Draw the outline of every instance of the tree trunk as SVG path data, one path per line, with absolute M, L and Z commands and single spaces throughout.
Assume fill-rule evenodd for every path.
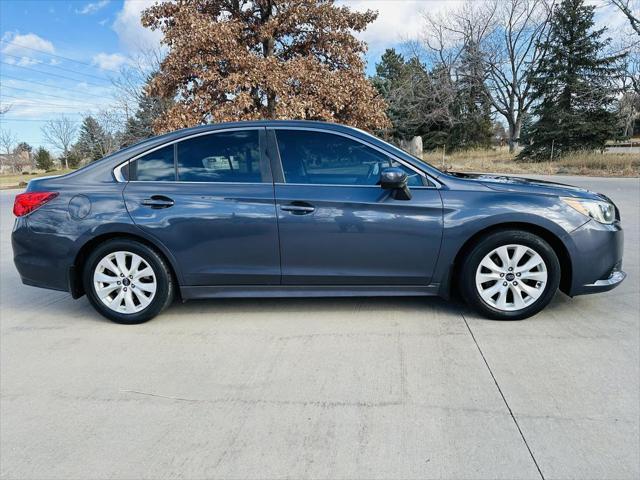
M 69 169 L 68 162 L 68 152 L 66 148 L 63 153 L 64 157 L 64 161 L 65 169 Z
M 509 152 L 514 154 L 519 145 L 519 138 L 521 133 L 522 121 L 522 115 L 520 115 L 515 121 L 514 123 L 509 122 L 509 131 L 508 129 L 509 137 L 508 141 L 509 145 Z

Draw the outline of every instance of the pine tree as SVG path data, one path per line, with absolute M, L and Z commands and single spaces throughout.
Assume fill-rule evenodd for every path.
M 405 72 L 406 63 L 404 58 L 401 54 L 397 53 L 395 49 L 386 49 L 381 57 L 380 62 L 376 64 L 376 75 L 372 78 L 372 82 L 380 94 L 386 97 L 393 88 L 398 85 Z
M 454 116 L 456 123 L 452 130 L 448 143 L 451 148 L 463 149 L 476 148 L 487 148 L 491 146 L 492 140 L 492 129 L 491 106 L 484 82 L 483 65 L 480 51 L 475 43 L 471 42 L 465 47 L 462 57 L 460 66 L 457 73 L 459 78 L 456 84 L 456 100 L 454 106 Z
M 77 152 L 81 157 L 93 161 L 102 158 L 105 154 L 105 147 L 108 134 L 104 130 L 97 120 L 91 116 L 86 116 L 80 128 L 80 134 L 76 144 Z
M 52 169 L 54 164 L 50 152 L 43 147 L 39 147 L 35 154 L 35 163 L 37 168 L 43 170 L 48 171 Z
M 394 139 L 409 139 L 415 136 L 422 136 L 424 148 L 431 149 L 447 144 L 452 122 L 450 106 L 454 97 L 454 85 L 446 69 L 436 66 L 431 72 L 415 57 L 406 60 L 393 49 L 387 49 L 376 66 L 376 76 L 371 79 L 388 106 L 386 113 L 393 126 L 384 133 Z
M 531 114 L 528 113 L 523 115 L 522 124 L 520 134 L 518 141 L 522 146 L 528 146 L 532 141 L 532 129 L 534 124 L 533 122 L 533 118 Z
M 518 158 L 536 161 L 548 160 L 553 153 L 554 158 L 576 150 L 603 149 L 606 141 L 615 136 L 616 120 L 614 110 L 617 74 L 620 70 L 623 55 L 607 56 L 604 52 L 611 39 L 602 39 L 606 28 L 594 30 L 594 6 L 585 5 L 583 0 L 563 0 L 554 13 L 549 36 L 544 45 L 549 53 L 541 62 L 532 79 L 532 83 L 536 104 L 532 112 L 537 118 L 530 130 L 532 142 L 524 148 Z

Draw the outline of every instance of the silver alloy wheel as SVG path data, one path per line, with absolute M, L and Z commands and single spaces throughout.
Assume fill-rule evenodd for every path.
M 117 251 L 108 254 L 99 261 L 95 268 L 93 278 L 95 292 L 99 299 L 112 310 L 120 313 L 131 314 L 137 313 L 145 309 L 151 302 L 155 296 L 157 285 L 156 276 L 152 266 L 140 256 L 134 253 L 126 251 Z
M 476 287 L 483 301 L 492 307 L 504 311 L 516 311 L 524 309 L 537 301 L 544 291 L 547 284 L 548 274 L 546 264 L 540 255 L 530 247 L 516 244 L 510 244 L 496 248 L 486 255 L 480 263 L 476 272 Z

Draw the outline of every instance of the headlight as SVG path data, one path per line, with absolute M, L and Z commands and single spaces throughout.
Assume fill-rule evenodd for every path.
M 613 204 L 603 201 L 580 199 L 568 197 L 560 197 L 563 201 L 576 210 L 581 213 L 592 218 L 597 221 L 604 224 L 612 224 L 615 220 L 615 208 Z

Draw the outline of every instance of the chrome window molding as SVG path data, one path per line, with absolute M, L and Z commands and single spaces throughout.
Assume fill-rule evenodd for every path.
M 277 182 L 273 184 L 276 186 L 293 186 L 316 187 L 331 187 L 354 188 L 372 188 L 381 189 L 380 185 L 358 185 L 336 184 L 323 184 L 301 183 L 295 183 Z M 422 185 L 420 186 L 409 186 L 409 190 L 420 189 L 434 189 L 437 187 L 426 185 Z

